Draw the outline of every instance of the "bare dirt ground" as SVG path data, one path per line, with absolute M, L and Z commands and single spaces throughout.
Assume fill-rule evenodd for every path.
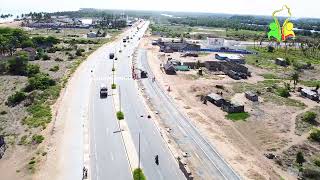
M 21 26 L 21 21 L 16 21 L 12 22 L 8 22 L 0 23 L 0 27 L 11 27 L 16 28 Z
M 167 56 L 159 52 L 158 46 L 152 46 L 151 41 L 158 38 L 146 36 L 143 40 L 141 47 L 148 50 L 148 61 L 158 82 L 166 89 L 170 86 L 171 92 L 168 93 L 174 98 L 176 103 L 192 120 L 202 134 L 210 141 L 237 172 L 246 179 L 278 179 L 281 177 L 285 179 L 296 179 L 296 174 L 278 165 L 264 156 L 265 153 L 281 154 L 294 145 L 304 143 L 309 134 L 299 135 L 295 134 L 295 124 L 297 115 L 307 111 L 316 106 L 318 104 L 307 99 L 302 98 L 295 92 L 290 99 L 296 100 L 305 104 L 305 106 L 289 105 L 281 101 L 271 101 L 260 98 L 259 102 L 255 103 L 248 100 L 244 97 L 244 93 L 237 93 L 233 91 L 233 86 L 235 82 L 242 82 L 254 84 L 265 79 L 258 74 L 267 73 L 267 70 L 261 70 L 251 66 L 248 67 L 252 73 L 252 79 L 236 81 L 224 75 L 215 75 L 205 72 L 204 77 L 199 77 L 194 69 L 188 72 L 180 72 L 175 76 L 163 74 L 158 65 L 165 62 L 169 56 L 174 59 L 189 61 L 196 58 L 181 58 L 178 53 L 174 53 Z M 231 99 L 245 105 L 245 111 L 249 113 L 250 117 L 245 121 L 240 121 L 234 122 L 225 118 L 226 113 L 219 108 L 210 103 L 204 105 L 200 100 L 200 95 L 205 95 L 211 92 L 223 92 L 223 96 L 227 99 Z M 197 58 L 201 61 L 214 58 L 214 54 L 209 54 L 205 56 Z M 216 88 L 215 85 L 224 85 L 223 90 Z

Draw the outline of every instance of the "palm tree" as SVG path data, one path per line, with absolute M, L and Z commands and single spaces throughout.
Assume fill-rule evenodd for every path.
M 294 86 L 294 90 L 299 80 L 299 73 L 300 72 L 296 71 L 291 75 L 291 79 L 293 80 Z

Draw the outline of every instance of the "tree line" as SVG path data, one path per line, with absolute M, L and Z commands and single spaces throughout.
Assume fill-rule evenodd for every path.
M 56 38 L 51 36 L 45 37 L 41 36 L 31 37 L 24 31 L 20 29 L 8 28 L 0 28 L 0 55 L 5 56 L 11 56 L 15 53 L 18 48 L 22 48 L 33 47 L 33 48 L 38 47 L 42 47 L 44 48 L 51 47 L 55 44 L 59 43 L 60 40 Z

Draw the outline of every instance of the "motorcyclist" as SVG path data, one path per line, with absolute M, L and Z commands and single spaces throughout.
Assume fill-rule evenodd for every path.
M 155 162 L 158 166 L 159 164 L 159 156 L 157 154 L 155 157 Z

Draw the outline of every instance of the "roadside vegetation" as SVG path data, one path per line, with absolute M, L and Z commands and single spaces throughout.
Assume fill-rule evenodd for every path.
M 9 148 L 14 150 L 28 148 L 31 150 L 26 155 L 27 157 L 35 153 L 33 152 L 42 148 L 41 143 L 46 140 L 46 135 L 44 130 L 52 120 L 53 116 L 51 107 L 56 101 L 60 94 L 61 89 L 65 86 L 69 78 L 77 68 L 89 55 L 103 44 L 113 40 L 121 32 L 120 29 L 109 29 L 101 26 L 101 32 L 108 34 L 111 38 L 95 38 L 89 39 L 83 37 L 91 30 L 87 29 L 65 29 L 61 30 L 49 29 L 38 29 L 36 28 L 31 31 L 25 31 L 21 29 L 9 28 L 0 28 L 0 90 L 2 93 L 0 97 L 2 100 L 0 103 L 0 135 L 4 136 Z M 34 173 L 38 163 L 46 153 L 34 156 L 33 159 L 26 163 L 25 169 L 30 170 L 29 172 Z M 26 172 L 22 169 L 18 169 L 17 172 Z M 33 13 L 33 20 L 37 19 Z M 43 19 L 37 21 L 41 22 Z
M 118 120 L 123 120 L 124 118 L 124 113 L 122 111 L 118 111 L 116 114 Z
M 230 120 L 235 121 L 245 120 L 250 117 L 249 113 L 245 112 L 240 112 L 242 113 L 230 113 L 226 115 L 226 118 Z
M 133 179 L 136 180 L 146 180 L 146 178 L 144 174 L 142 169 L 140 168 L 136 168 L 133 173 Z

